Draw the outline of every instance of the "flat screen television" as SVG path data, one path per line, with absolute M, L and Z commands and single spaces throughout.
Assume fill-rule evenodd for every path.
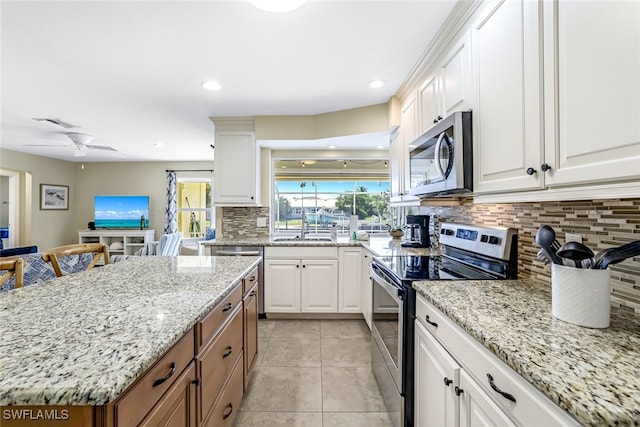
M 106 228 L 110 229 L 114 228 L 127 229 L 140 229 L 142 216 L 144 219 L 144 228 L 149 228 L 149 196 L 139 195 L 96 195 L 94 198 L 94 220 L 96 228 Z

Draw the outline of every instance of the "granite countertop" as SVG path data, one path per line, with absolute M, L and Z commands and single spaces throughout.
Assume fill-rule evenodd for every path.
M 551 287 L 524 280 L 510 281 L 430 281 L 414 282 L 413 287 L 423 296 L 554 402 L 570 414 L 583 425 L 640 425 L 640 318 L 612 307 L 610 327 L 603 329 L 589 329 L 555 319 L 551 313 Z
M 319 241 L 313 239 L 294 241 L 278 241 L 284 236 L 273 236 L 261 238 L 247 238 L 243 237 L 235 238 L 220 238 L 213 240 L 207 240 L 199 243 L 204 246 L 280 246 L 324 246 L 347 247 L 362 247 L 368 250 L 377 256 L 418 255 L 428 255 L 432 253 L 431 248 L 409 248 L 401 246 L 402 240 L 393 239 L 388 236 L 383 235 L 381 236 L 370 236 L 370 240 L 351 240 L 346 237 L 338 237 L 336 242 Z
M 0 405 L 101 405 L 111 402 L 170 348 L 205 314 L 227 295 L 240 280 L 261 260 L 257 257 L 172 257 L 148 256 L 131 259 L 0 294 Z

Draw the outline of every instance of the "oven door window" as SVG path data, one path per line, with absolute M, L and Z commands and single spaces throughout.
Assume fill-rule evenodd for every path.
M 426 142 L 412 151 L 410 155 L 410 172 L 411 188 L 414 188 L 443 181 L 447 179 L 451 173 L 454 161 L 453 154 L 453 128 L 449 128 L 444 132 Z

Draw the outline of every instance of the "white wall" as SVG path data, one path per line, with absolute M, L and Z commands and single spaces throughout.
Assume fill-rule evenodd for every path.
M 9 221 L 9 177 L 5 176 L 0 176 L 0 227 L 8 227 Z

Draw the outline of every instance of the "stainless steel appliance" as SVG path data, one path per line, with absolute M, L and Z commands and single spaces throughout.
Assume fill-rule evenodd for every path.
M 402 256 L 374 257 L 371 266 L 371 275 L 373 287 L 372 310 L 372 367 L 388 411 L 394 414 L 394 425 L 400 427 L 413 427 L 414 389 L 414 331 L 416 294 L 411 285 L 412 281 L 431 280 L 501 280 L 517 278 L 517 234 L 514 229 L 501 227 L 481 227 L 462 224 L 442 223 L 440 230 L 441 255 L 423 256 L 406 255 Z
M 456 112 L 439 122 L 414 141 L 410 146 L 415 147 L 410 153 L 410 194 L 416 196 L 438 196 L 471 192 L 473 188 L 472 125 L 471 111 Z
M 413 247 L 425 248 L 430 247 L 429 226 L 429 221 L 430 217 L 426 215 L 407 215 L 406 220 L 407 231 L 404 236 L 405 240 L 400 246 Z
M 214 256 L 258 256 L 263 258 L 264 250 L 263 246 L 207 246 L 211 249 L 209 255 Z M 258 268 L 258 314 L 260 318 L 265 318 L 264 301 L 264 258 Z

